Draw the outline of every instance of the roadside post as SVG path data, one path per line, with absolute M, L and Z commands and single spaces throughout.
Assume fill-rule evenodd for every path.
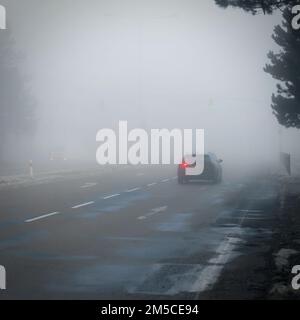
M 33 167 L 33 162 L 31 159 L 29 162 L 29 173 L 31 178 L 34 178 Z

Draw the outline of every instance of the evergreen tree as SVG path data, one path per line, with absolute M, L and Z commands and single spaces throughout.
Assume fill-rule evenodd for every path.
M 272 95 L 272 106 L 273 112 L 280 124 L 286 127 L 291 127 L 300 128 L 300 34 L 299 30 L 294 30 L 291 23 L 293 18 L 292 9 L 294 5 L 299 4 L 299 0 L 214 0 L 218 5 L 224 8 L 230 7 L 239 7 L 248 12 L 255 14 L 261 11 L 265 13 L 271 13 L 276 9 L 283 9 L 283 24 L 275 27 L 273 37 L 274 41 L 282 48 L 278 53 L 269 52 L 268 56 L 270 63 L 265 66 L 264 70 L 274 78 L 280 82 L 277 85 L 277 93 Z
M 243 9 L 248 12 L 252 12 L 250 13 L 255 14 L 262 12 L 266 14 L 271 14 L 274 10 L 282 8 L 288 5 L 292 5 L 299 4 L 299 0 L 215 0 L 216 4 L 223 8 L 232 7 L 238 7 Z
M 292 18 L 291 8 L 287 7 L 284 11 L 283 16 L 283 24 L 276 26 L 272 37 L 274 40 L 281 48 L 280 52 L 276 53 L 271 51 L 268 55 L 271 64 L 267 64 L 264 70 L 281 82 L 277 85 L 277 94 L 272 96 L 272 109 L 280 124 L 281 124 L 287 127 L 293 127 L 300 128 L 300 32 L 293 29 L 291 24 Z

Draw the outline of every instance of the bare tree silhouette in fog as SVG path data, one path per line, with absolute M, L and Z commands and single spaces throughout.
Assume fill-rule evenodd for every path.
M 21 71 L 21 58 L 19 54 L 15 52 L 9 28 L 0 32 L 0 164 L 20 161 L 25 158 L 26 146 L 30 146 L 30 140 L 32 139 L 35 128 L 34 109 L 34 101 L 29 92 L 29 88 L 27 85 L 27 80 Z M 19 157 L 19 159 L 14 158 Z

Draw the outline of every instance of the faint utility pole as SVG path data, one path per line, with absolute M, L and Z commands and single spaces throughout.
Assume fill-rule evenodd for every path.
M 33 179 L 34 177 L 33 166 L 33 162 L 31 159 L 29 162 L 29 173 L 31 178 Z
M 278 132 L 279 153 L 280 165 L 284 167 L 288 174 L 289 175 L 291 175 L 291 154 L 289 153 L 283 152 L 283 134 L 282 127 L 279 127 Z
M 138 33 L 137 38 L 138 36 L 138 82 L 139 80 L 138 87 L 137 100 L 139 111 L 139 115 L 141 118 L 141 127 L 147 130 L 148 128 L 148 112 L 144 106 L 143 92 L 144 90 L 143 67 L 144 53 L 143 30 L 143 25 L 145 21 L 153 21 L 159 19 L 168 19 L 176 17 L 176 14 L 174 14 L 163 16 L 161 15 L 149 17 L 147 20 L 142 11 L 138 18 L 137 25 L 138 23 Z
M 143 99 L 143 20 L 141 17 L 138 22 L 138 85 L 137 100 L 138 108 L 140 112 L 139 116 L 141 117 L 141 127 L 145 129 L 147 129 L 148 125 L 147 124 L 147 112 L 144 108 Z
M 282 151 L 282 127 L 280 126 L 278 130 L 278 138 L 279 152 L 280 154 Z

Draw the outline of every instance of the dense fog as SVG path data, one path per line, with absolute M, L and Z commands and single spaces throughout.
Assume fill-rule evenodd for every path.
M 222 10 L 211 0 L 108 0 L 53 0 L 49 1 L 29 0 L 24 1 L 8 0 L 0 2 L 6 6 L 8 28 L 0 33 L 1 43 L 8 46 L 12 62 L 17 66 L 23 87 L 33 108 L 32 130 L 27 134 L 13 135 L 5 146 L 5 152 L 17 162 L 32 159 L 47 161 L 49 153 L 56 150 L 62 150 L 71 159 L 95 162 L 97 131 L 102 128 L 117 128 L 119 120 L 127 120 L 129 127 L 150 129 L 155 128 L 197 128 L 205 130 L 205 149 L 215 153 L 224 160 L 224 166 L 242 165 L 248 168 L 276 161 L 280 149 L 296 155 L 298 151 L 299 134 L 297 130 L 280 129 L 270 107 L 272 94 L 276 87 L 276 82 L 263 71 L 269 50 L 278 50 L 271 37 L 275 25 L 280 24 L 280 14 L 251 16 L 240 10 Z M 21 89 L 12 81 L 8 89 L 13 93 Z

